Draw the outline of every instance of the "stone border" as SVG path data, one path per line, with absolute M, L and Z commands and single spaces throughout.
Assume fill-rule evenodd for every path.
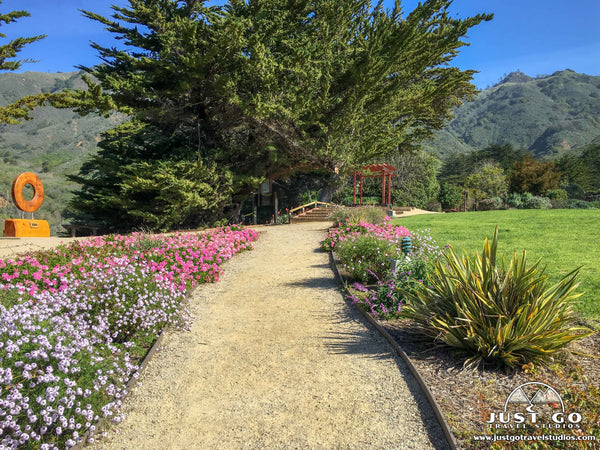
M 389 342 L 396 352 L 405 362 L 421 388 L 432 408 L 449 445 L 452 450 L 459 450 L 460 448 L 455 437 L 436 400 L 426 383 L 408 356 L 394 339 L 378 322 L 371 314 L 357 305 L 356 307 L 371 325 L 373 325 L 385 339 Z M 347 294 L 349 293 L 346 288 L 347 284 L 339 271 L 334 257 L 333 252 L 328 252 L 330 263 L 336 279 L 342 286 L 343 291 Z

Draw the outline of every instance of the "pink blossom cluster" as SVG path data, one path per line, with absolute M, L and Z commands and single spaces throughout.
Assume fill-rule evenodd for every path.
M 65 278 L 69 273 L 82 275 L 93 269 L 106 270 L 125 261 L 147 265 L 158 279 L 166 279 L 178 285 L 181 290 L 189 289 L 199 283 L 218 281 L 221 271 L 220 264 L 229 259 L 238 252 L 251 247 L 253 241 L 257 239 L 258 233 L 251 229 L 234 229 L 225 226 L 205 233 L 178 233 L 171 235 L 150 235 L 142 233 L 102 236 L 74 243 L 69 246 L 60 246 L 53 250 L 36 256 L 29 256 L 19 260 L 0 260 L 0 288 L 15 287 L 21 291 L 32 295 L 40 290 L 47 290 L 53 294 L 67 289 Z
M 250 248 L 259 235 L 254 230 L 227 227 L 200 234 L 149 235 L 139 233 L 127 236 L 106 236 L 79 242 L 17 260 L 0 261 L 0 448 L 69 448 L 78 443 L 87 431 L 94 432 L 95 424 L 101 416 L 115 422 L 121 419 L 120 407 L 129 380 L 136 377 L 138 368 L 132 353 L 143 354 L 149 345 L 166 326 L 189 328 L 192 317 L 185 305 L 187 290 L 200 282 L 217 281 L 221 272 L 220 264 L 242 250 Z
M 338 243 L 347 239 L 366 234 L 389 241 L 400 247 L 401 239 L 406 236 L 411 237 L 411 234 L 407 228 L 392 224 L 390 218 L 386 217 L 383 223 L 379 224 L 374 224 L 363 221 L 356 223 L 347 222 L 343 224 L 339 223 L 337 227 L 330 230 L 327 237 L 322 246 L 323 250 L 328 251 L 334 250 Z

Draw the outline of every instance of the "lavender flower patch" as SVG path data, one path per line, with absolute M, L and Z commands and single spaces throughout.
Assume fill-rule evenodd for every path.
M 337 241 L 336 246 L 340 252 L 340 260 L 342 269 L 356 278 L 362 278 L 355 275 L 357 267 L 364 273 L 363 281 L 376 280 L 377 287 L 368 287 L 360 283 L 354 283 L 351 287 L 350 299 L 353 303 L 358 304 L 376 317 L 384 319 L 391 319 L 399 317 L 406 300 L 406 293 L 413 290 L 422 288 L 428 282 L 428 272 L 432 267 L 432 263 L 443 254 L 438 245 L 433 241 L 428 230 L 419 230 L 410 234 L 413 241 L 413 251 L 405 257 L 398 249 L 397 237 L 392 234 L 387 235 L 392 237 L 388 242 L 397 249 L 393 258 L 398 261 L 395 271 L 386 270 L 381 264 L 389 262 L 389 253 L 370 251 L 369 246 L 359 246 L 353 245 L 356 237 L 348 235 L 343 239 Z M 351 255 L 351 258 L 344 258 L 343 251 L 349 246 L 358 253 Z M 369 257 L 370 252 L 377 258 Z
M 221 272 L 220 264 L 238 252 L 250 248 L 259 235 L 252 230 L 228 227 L 203 234 L 182 234 L 171 236 L 132 235 L 103 237 L 17 260 L 0 261 L 0 448 L 68 448 L 76 444 L 88 430 L 94 432 L 94 424 L 101 417 L 114 421 L 121 420 L 120 408 L 127 382 L 136 375 L 138 357 L 166 326 L 189 328 L 192 318 L 185 306 L 186 291 L 198 283 L 217 280 Z
M 45 443 L 45 448 L 72 447 L 86 430 L 91 429 L 100 416 L 119 420 L 118 410 L 126 382 L 136 370 L 136 366 L 131 364 L 127 351 L 132 344 L 128 342 L 118 345 L 113 344 L 109 334 L 109 326 L 103 319 L 92 325 L 82 314 L 62 314 L 65 309 L 81 310 L 75 297 L 65 292 L 57 294 L 44 292 L 8 309 L 0 306 L 0 409 L 0 445 L 4 448 L 38 447 Z

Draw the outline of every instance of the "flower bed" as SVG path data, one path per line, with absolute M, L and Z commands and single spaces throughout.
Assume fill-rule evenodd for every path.
M 226 227 L 202 234 L 148 235 L 139 233 L 126 236 L 107 236 L 79 242 L 18 260 L 0 261 L 0 448 L 61 448 L 74 446 L 86 431 L 94 431 L 94 425 L 101 416 L 116 421 L 121 419 L 119 410 L 128 380 L 136 376 L 137 363 L 166 326 L 189 327 L 192 317 L 184 305 L 188 290 L 199 283 L 217 281 L 222 270 L 220 264 L 239 252 L 250 248 L 258 236 L 254 230 Z
M 401 239 L 406 236 L 411 236 L 409 230 L 404 227 L 391 224 L 389 217 L 386 217 L 382 224 L 374 224 L 363 221 L 356 223 L 352 223 L 348 221 L 344 223 L 337 223 L 338 226 L 330 230 L 329 234 L 322 244 L 323 251 L 333 251 L 339 243 L 351 238 L 366 235 L 386 240 L 393 243 L 400 248 Z
M 404 227 L 391 224 L 387 216 L 382 224 L 374 224 L 362 221 L 355 223 L 347 221 L 331 230 L 322 244 L 323 251 L 334 251 L 339 259 L 340 267 L 347 278 L 355 282 L 350 286 L 351 299 L 376 317 L 391 318 L 396 317 L 400 314 L 404 297 L 403 291 L 423 283 L 433 262 L 441 255 L 440 249 L 432 239 L 428 230 L 410 231 Z M 403 254 L 401 248 L 402 238 L 408 236 L 412 241 L 412 249 L 408 257 Z M 391 260 L 397 260 L 396 270 L 390 270 Z M 376 282 L 376 286 L 369 285 Z

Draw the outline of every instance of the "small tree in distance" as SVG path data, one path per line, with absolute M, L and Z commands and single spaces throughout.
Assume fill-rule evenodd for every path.
M 508 193 L 508 180 L 502 168 L 498 163 L 484 162 L 470 175 L 466 178 L 465 186 L 470 192 L 477 205 L 485 199 L 502 198 Z
M 545 162 L 539 161 L 528 155 L 524 160 L 515 162 L 510 175 L 510 188 L 511 192 L 523 193 L 528 192 L 534 195 L 544 195 L 548 189 L 558 189 L 561 176 L 560 172 L 556 170 L 555 162 Z
M 440 187 L 439 200 L 443 209 L 455 209 L 459 208 L 464 198 L 463 189 L 459 186 L 450 183 L 444 182 Z
M 425 209 L 433 202 L 437 200 L 440 187 L 436 177 L 437 170 L 439 166 L 439 160 L 434 156 L 422 151 L 418 152 L 405 152 L 398 155 L 391 159 L 390 163 L 397 168 L 397 176 L 392 178 L 393 196 L 393 204 L 401 206 L 412 206 Z

